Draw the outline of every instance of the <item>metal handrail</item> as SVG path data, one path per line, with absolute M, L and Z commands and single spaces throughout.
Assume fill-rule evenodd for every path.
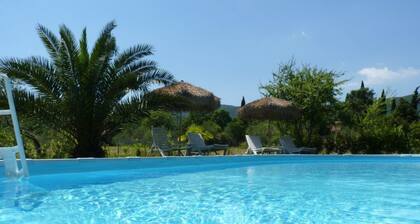
M 0 78 L 4 81 L 6 93 L 7 101 L 8 101 L 9 109 L 3 110 L 2 111 L 1 115 L 9 115 L 11 116 L 14 132 L 17 145 L 14 147 L 2 147 L 4 152 L 6 150 L 12 150 L 10 149 L 16 148 L 19 155 L 20 160 L 21 168 L 16 175 L 21 175 L 28 176 L 29 174 L 24 148 L 24 146 L 20 130 L 20 128 L 13 97 L 12 88 L 12 82 L 10 78 L 6 75 L 0 73 Z M 6 163 L 5 166 L 7 165 Z

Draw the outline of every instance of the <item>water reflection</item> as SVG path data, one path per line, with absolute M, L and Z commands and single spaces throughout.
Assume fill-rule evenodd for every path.
M 17 209 L 23 211 L 30 211 L 37 207 L 39 207 L 42 203 L 43 198 L 46 196 L 47 192 L 41 188 L 35 186 L 29 183 L 28 179 L 4 179 L 0 181 L 1 182 L 0 189 L 0 209 L 4 209 L 6 208 L 13 209 Z

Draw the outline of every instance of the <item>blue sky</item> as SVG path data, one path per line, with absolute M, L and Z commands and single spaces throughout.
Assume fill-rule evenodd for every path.
M 223 99 L 221 103 L 238 105 L 243 95 L 248 102 L 260 97 L 258 86 L 270 80 L 272 72 L 277 70 L 279 64 L 285 62 L 294 57 L 298 62 L 346 73 L 341 79 L 350 79 L 343 87 L 345 93 L 351 89 L 359 88 L 361 79 L 378 93 L 384 88 L 390 95 L 397 96 L 410 94 L 420 83 L 420 1 L 412 0 L 397 1 L 383 0 L 322 1 L 240 0 L 188 0 L 110 1 L 104 0 L 40 1 L 0 0 L 0 57 L 25 57 L 33 55 L 47 55 L 35 31 L 36 24 L 41 23 L 56 32 L 60 24 L 67 24 L 78 37 L 83 27 L 87 27 L 89 39 L 93 42 L 104 25 L 115 18 L 118 26 L 115 32 L 119 47 L 123 49 L 137 43 L 148 43 L 154 46 L 156 52 L 152 59 L 157 60 L 161 67 L 173 73 L 177 79 L 187 81 L 210 90 Z

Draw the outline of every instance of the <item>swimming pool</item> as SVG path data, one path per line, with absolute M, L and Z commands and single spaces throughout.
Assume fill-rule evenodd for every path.
M 380 156 L 227 156 L 215 157 L 112 159 L 96 159 L 45 161 L 29 161 L 31 177 L 18 181 L 0 177 L 0 223 L 420 223 L 420 157 Z

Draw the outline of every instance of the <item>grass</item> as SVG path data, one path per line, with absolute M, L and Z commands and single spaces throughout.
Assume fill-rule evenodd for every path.
M 157 151 L 152 153 L 149 146 L 138 144 L 133 144 L 133 145 L 111 146 L 105 146 L 104 149 L 106 152 L 106 157 L 133 157 L 135 156 L 140 157 L 153 157 L 160 156 L 160 155 Z M 242 147 L 229 147 L 228 150 L 227 154 L 230 155 L 237 155 L 244 154 L 246 150 Z M 219 155 L 223 152 L 221 151 L 220 150 Z M 183 153 L 185 154 L 185 150 Z

